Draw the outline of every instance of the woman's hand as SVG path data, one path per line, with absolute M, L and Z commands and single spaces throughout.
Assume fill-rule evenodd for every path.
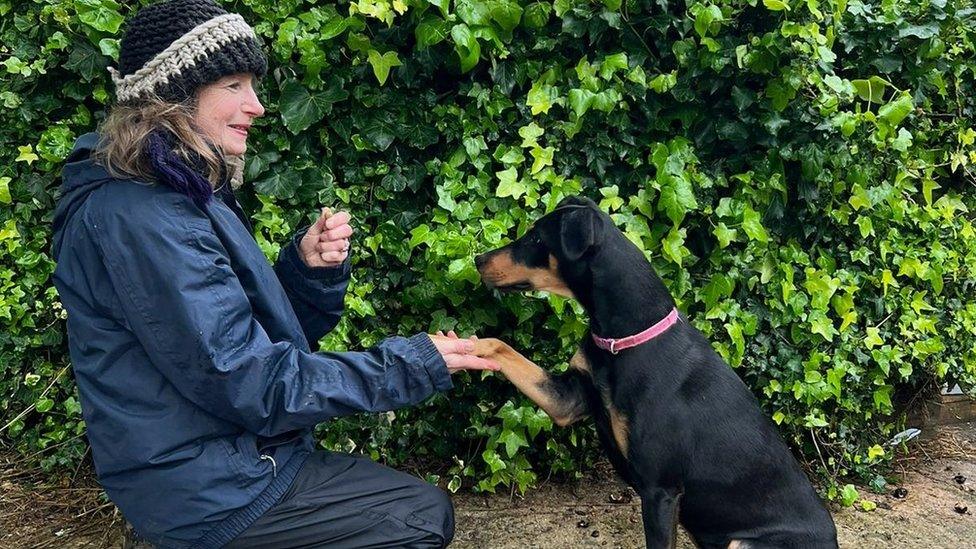
M 496 371 L 500 370 L 500 366 L 493 361 L 484 359 L 471 354 L 474 350 L 477 338 L 473 336 L 469 339 L 460 339 L 452 330 L 445 336 L 442 331 L 435 334 L 429 334 L 435 346 L 442 356 L 451 374 L 461 370 L 491 370 Z
M 299 247 L 299 254 L 309 267 L 336 267 L 342 264 L 348 256 L 350 240 L 353 230 L 350 224 L 351 218 L 350 214 L 344 211 L 333 213 L 330 208 L 323 208 L 320 217 L 309 229 L 301 241 Z

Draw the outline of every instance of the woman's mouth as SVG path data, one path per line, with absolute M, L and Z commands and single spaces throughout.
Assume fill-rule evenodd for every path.
M 249 125 L 229 125 L 229 127 L 243 137 L 247 137 L 248 133 Z

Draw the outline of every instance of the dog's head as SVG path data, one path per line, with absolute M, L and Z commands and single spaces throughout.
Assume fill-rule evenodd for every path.
M 537 221 L 521 238 L 499 249 L 477 256 L 475 260 L 483 281 L 490 287 L 505 291 L 545 291 L 578 299 L 589 290 L 584 277 L 589 270 L 588 261 L 600 247 L 607 236 L 612 225 L 610 219 L 589 198 L 569 197 L 560 202 L 553 211 Z

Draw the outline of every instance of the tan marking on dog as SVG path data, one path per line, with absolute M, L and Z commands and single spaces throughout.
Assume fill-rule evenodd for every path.
M 592 371 L 590 365 L 583 352 L 580 348 L 569 361 L 569 366 L 574 369 L 584 373 L 588 375 L 592 375 Z
M 618 410 L 609 402 L 607 408 L 609 414 L 611 430 L 620 451 L 626 459 L 628 455 L 628 445 L 629 427 L 628 418 Z
M 576 299 L 572 292 L 565 283 L 558 271 L 558 260 L 550 254 L 549 259 L 549 269 L 546 271 L 539 270 L 534 272 L 538 273 L 536 279 L 531 281 L 537 289 L 550 292 L 555 294 L 574 299 Z
M 629 435 L 629 419 L 620 411 L 614 406 L 611 394 L 609 388 L 604 387 L 600 391 L 600 397 L 608 413 L 611 432 L 615 441 L 617 442 L 618 448 L 625 458 L 627 457 L 629 445 L 628 441 Z
M 549 292 L 569 298 L 575 298 L 560 276 L 558 270 L 558 263 L 555 257 L 550 255 L 548 268 L 530 268 L 514 261 L 510 250 L 492 254 L 488 261 L 480 270 L 481 277 L 488 285 L 499 287 L 508 286 L 525 282 L 531 285 L 531 290 Z
M 749 545 L 741 540 L 732 540 L 729 545 L 727 549 L 748 549 Z
M 501 373 L 521 392 L 548 414 L 558 426 L 565 427 L 577 421 L 581 416 L 573 415 L 569 412 L 572 406 L 559 400 L 554 394 L 547 389 L 546 385 L 549 380 L 549 374 L 506 344 L 497 338 L 476 339 L 474 355 L 496 361 L 501 367 Z

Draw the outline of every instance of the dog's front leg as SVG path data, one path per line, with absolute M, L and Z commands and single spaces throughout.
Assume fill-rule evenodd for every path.
M 565 373 L 554 375 L 550 374 L 498 339 L 489 338 L 476 340 L 474 354 L 497 362 L 501 367 L 501 371 L 518 389 L 550 416 L 557 425 L 566 426 L 588 415 L 586 388 L 589 379 L 580 371 L 572 368 Z
M 679 494 L 660 488 L 649 488 L 641 491 L 642 516 L 645 533 L 646 547 L 653 549 L 672 549 L 676 545 L 677 510 Z

